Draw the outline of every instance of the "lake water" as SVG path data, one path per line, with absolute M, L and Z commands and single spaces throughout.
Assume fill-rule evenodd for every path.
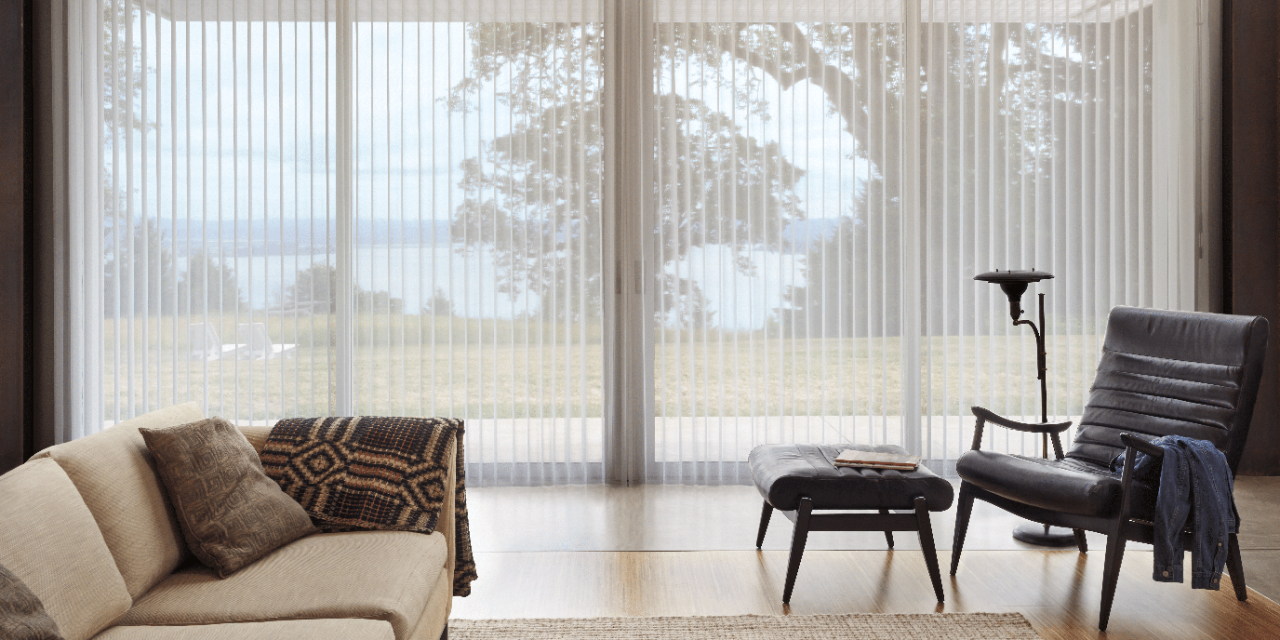
M 438 288 L 451 300 L 455 313 L 470 317 L 507 318 L 538 310 L 538 295 L 526 294 L 513 298 L 497 292 L 492 252 L 485 250 L 464 253 L 457 250 L 461 245 L 438 244 L 418 245 L 358 245 L 355 266 L 355 280 L 365 290 L 384 291 L 404 300 L 406 312 L 417 312 Z M 668 270 L 691 278 L 702 288 L 718 326 L 727 330 L 761 329 L 781 302 L 787 287 L 804 284 L 804 256 L 757 250 L 750 253 L 756 267 L 754 277 L 744 275 L 735 270 L 732 252 L 720 246 L 693 249 L 679 265 L 668 265 Z M 234 262 L 239 285 L 253 308 L 277 307 L 299 272 L 319 263 L 337 264 L 336 254 L 238 257 Z

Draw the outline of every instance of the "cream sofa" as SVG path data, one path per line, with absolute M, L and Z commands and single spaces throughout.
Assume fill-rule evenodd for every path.
M 67 640 L 198 640 L 211 639 L 264 640 L 435 640 L 444 636 L 452 598 L 455 469 L 450 469 L 445 495 L 449 497 L 437 531 L 431 534 L 373 531 L 313 535 L 294 541 L 222 580 L 190 555 L 138 428 L 173 426 L 204 418 L 195 403 L 163 409 L 114 426 L 97 434 L 47 449 L 0 478 L 0 564 L 9 568 L 39 597 Z M 269 427 L 242 427 L 242 433 L 261 452 Z

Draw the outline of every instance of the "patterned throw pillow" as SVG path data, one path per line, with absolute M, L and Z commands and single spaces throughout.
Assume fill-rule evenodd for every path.
M 276 483 L 266 476 L 256 451 L 236 428 L 225 420 L 216 417 L 188 424 L 158 429 L 139 429 L 155 460 L 158 472 L 171 500 L 189 548 L 199 560 L 225 577 L 293 540 L 315 532 L 311 519 L 301 505 L 285 494 Z
M 0 566 L 0 638 L 16 640 L 63 640 L 54 621 L 49 616 L 37 596 L 14 574 L 5 567 Z

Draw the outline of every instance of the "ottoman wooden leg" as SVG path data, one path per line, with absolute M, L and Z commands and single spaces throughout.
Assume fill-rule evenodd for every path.
M 812 501 L 806 497 L 801 497 L 796 513 L 796 518 L 786 580 L 782 599 L 784 603 L 789 603 L 806 542 L 810 524 L 810 517 L 812 510 Z
M 918 535 L 936 596 L 938 602 L 944 602 L 944 595 L 938 562 L 927 504 L 925 497 L 917 497 L 914 501 L 918 524 Z
M 887 531 L 887 529 L 884 533 L 887 543 L 888 547 L 893 550 L 894 547 L 894 540 L 892 531 Z M 886 509 L 880 509 L 879 512 L 882 515 L 889 515 L 889 511 Z
M 761 549 L 773 511 L 773 507 L 765 500 L 763 507 L 756 544 L 757 549 Z

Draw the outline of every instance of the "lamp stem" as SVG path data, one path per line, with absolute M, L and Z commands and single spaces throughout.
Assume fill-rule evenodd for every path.
M 1047 356 L 1045 342 L 1044 293 L 1038 293 L 1038 305 L 1039 325 L 1030 320 L 1022 319 L 1015 319 L 1014 325 L 1026 325 L 1031 328 L 1036 342 L 1037 354 L 1037 377 L 1040 384 L 1041 423 L 1048 423 L 1047 408 Z M 1042 435 L 1042 453 L 1044 458 L 1048 458 L 1049 437 L 1047 433 Z
M 1042 416 L 1042 423 L 1048 423 L 1047 410 L 1047 387 L 1046 362 L 1047 358 L 1045 342 L 1046 326 L 1045 328 L 1044 293 L 1038 293 L 1039 313 L 1039 331 L 1036 336 L 1038 353 L 1038 374 L 1040 385 L 1040 389 Z M 1042 457 L 1048 459 L 1049 437 L 1047 433 L 1042 433 Z
M 1045 320 L 1044 293 L 1038 293 L 1039 313 L 1039 331 L 1036 336 L 1038 353 L 1038 375 L 1040 383 L 1042 418 L 1042 423 L 1048 423 L 1047 408 L 1047 401 L 1046 362 L 1047 358 L 1046 347 L 1046 329 Z

